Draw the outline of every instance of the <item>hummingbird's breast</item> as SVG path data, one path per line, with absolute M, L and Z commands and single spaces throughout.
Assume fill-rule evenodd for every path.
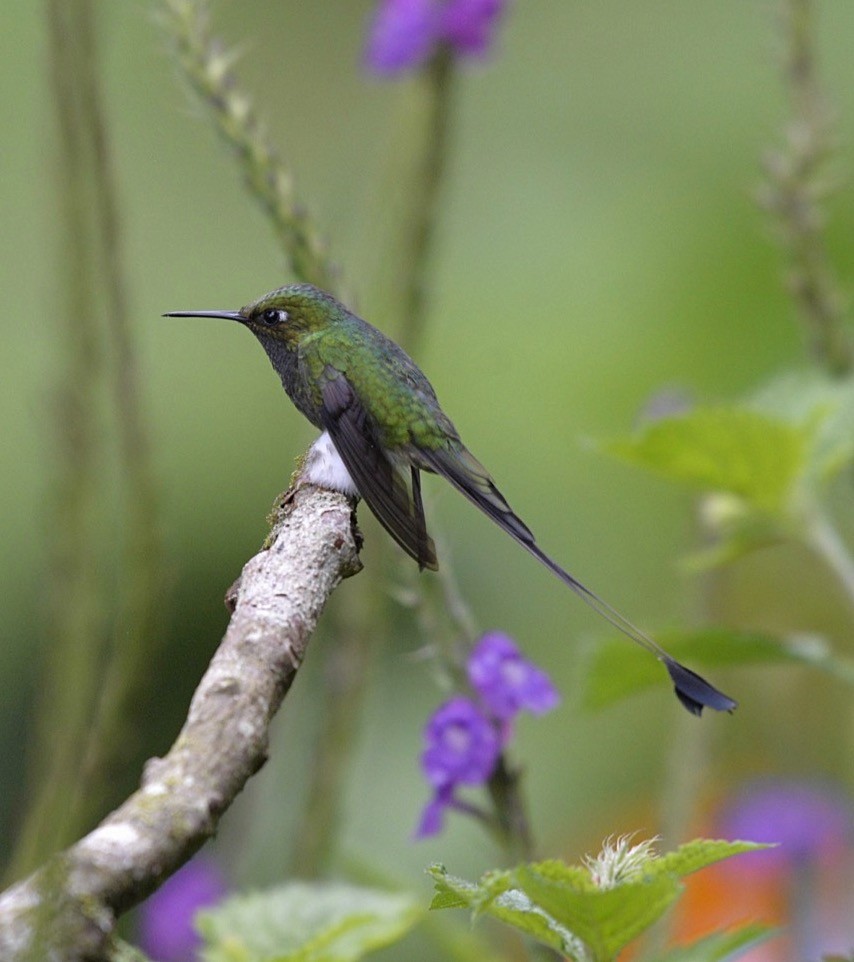
M 313 380 L 309 378 L 303 369 L 297 351 L 279 338 L 261 338 L 263 346 L 289 397 L 297 409 L 316 427 L 322 428 L 321 415 L 321 401 L 317 386 Z

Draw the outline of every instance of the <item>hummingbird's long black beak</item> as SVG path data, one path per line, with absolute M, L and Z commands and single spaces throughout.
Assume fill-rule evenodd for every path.
M 238 311 L 182 311 L 178 312 L 168 312 L 161 315 L 164 317 L 205 317 L 225 319 L 241 322 L 245 322 L 246 318 Z

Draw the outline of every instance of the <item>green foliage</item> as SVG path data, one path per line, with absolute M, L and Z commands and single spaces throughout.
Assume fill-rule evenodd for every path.
M 695 408 L 687 413 L 650 422 L 631 438 L 617 439 L 603 446 L 609 453 L 668 478 L 704 490 L 723 491 L 738 495 L 759 509 L 778 511 L 785 506 L 798 482 L 805 478 L 821 482 L 830 479 L 854 459 L 854 380 L 830 380 L 811 372 L 785 374 L 771 381 L 744 404 Z
M 782 636 L 756 632 L 745 632 L 723 628 L 709 628 L 690 631 L 662 632 L 657 636 L 665 648 L 680 661 L 711 668 L 783 664 L 809 665 L 854 686 L 854 660 L 834 653 L 829 643 L 824 638 L 814 635 L 797 634 Z M 643 651 L 626 645 L 624 638 L 616 637 L 597 646 L 587 660 L 583 683 L 583 704 L 590 709 L 601 708 L 646 688 L 660 684 L 662 668 Z
M 753 405 L 759 410 L 792 423 L 806 423 L 811 425 L 810 468 L 817 481 L 826 481 L 832 478 L 854 459 L 854 379 L 829 379 L 809 371 L 781 375 L 764 386 L 752 399 Z
M 788 374 L 775 379 L 745 404 L 696 408 L 687 413 L 650 422 L 629 438 L 618 439 L 603 445 L 605 452 L 708 495 L 703 502 L 703 517 L 718 539 L 716 544 L 689 559 L 692 568 L 705 568 L 725 563 L 756 549 L 790 537 L 810 543 L 810 527 L 825 486 L 854 460 L 854 381 L 844 380 L 831 381 L 815 374 Z
M 624 839 L 607 844 L 598 858 L 578 867 L 554 860 L 522 865 L 512 870 L 489 872 L 477 884 L 449 875 L 442 865 L 429 869 L 437 889 L 431 909 L 470 908 L 474 918 L 488 914 L 579 962 L 604 962 L 615 957 L 618 952 L 660 918 L 682 892 L 681 878 L 726 857 L 763 847 L 749 842 L 732 842 L 697 839 L 662 857 L 656 857 L 649 842 L 630 847 Z M 698 960 L 724 958 L 720 945 L 711 945 L 706 955 L 689 956 Z M 745 935 L 743 946 L 757 937 L 755 929 L 750 939 Z M 733 941 L 731 951 L 739 946 Z
M 804 468 L 807 454 L 809 435 L 807 429 L 750 409 L 734 407 L 697 408 L 685 414 L 648 423 L 633 438 L 614 441 L 606 445 L 606 451 L 670 479 L 706 491 L 724 491 L 738 496 L 760 509 L 774 514 L 782 510 Z
M 337 883 L 291 883 L 268 891 L 233 897 L 198 916 L 198 927 L 205 940 L 203 955 L 206 962 L 350 962 L 403 937 L 422 917 L 422 911 L 411 896 Z
M 829 483 L 854 460 L 854 383 L 849 379 L 833 381 L 814 373 L 788 374 L 773 380 L 745 404 L 703 408 L 649 423 L 632 437 L 604 445 L 607 451 L 631 463 L 703 492 L 702 515 L 716 542 L 688 560 L 691 567 L 701 569 L 727 563 L 755 549 L 784 540 L 800 542 L 821 557 L 849 595 L 854 594 L 854 565 L 823 504 Z M 661 635 L 662 644 L 677 658 L 712 667 L 787 662 L 809 664 L 849 683 L 854 683 L 854 661 L 835 656 L 823 639 L 801 636 L 780 637 L 718 629 Z M 598 708 L 659 681 L 660 667 L 615 641 L 599 648 L 591 659 L 585 687 L 585 705 Z

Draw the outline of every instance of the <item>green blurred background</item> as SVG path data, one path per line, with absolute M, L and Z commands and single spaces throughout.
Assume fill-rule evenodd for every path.
M 513 8 L 491 61 L 464 71 L 434 259 L 430 320 L 417 357 L 467 442 L 548 551 L 632 619 L 652 629 L 699 618 L 700 590 L 678 565 L 696 536 L 690 497 L 604 457 L 584 441 L 625 433 L 652 395 L 676 385 L 702 400 L 736 398 L 779 370 L 805 363 L 800 335 L 780 281 L 781 257 L 753 197 L 762 150 L 777 142 L 784 111 L 774 5 L 763 0 L 707 3 L 543 0 Z M 168 589 L 162 598 L 169 639 L 151 677 L 145 755 L 164 753 L 180 726 L 190 693 L 227 622 L 221 596 L 264 536 L 266 512 L 313 433 L 288 403 L 257 343 L 232 325 L 161 319 L 163 310 L 235 307 L 288 280 L 267 222 L 246 196 L 232 163 L 177 75 L 151 1 L 102 4 L 101 51 L 134 321 L 163 514 Z M 47 630 L 43 613 L 54 498 L 55 375 L 52 309 L 60 300 L 51 102 L 41 4 L 8 0 L 0 13 L 3 143 L 0 188 L 6 242 L 0 270 L 6 303 L 2 358 L 3 613 L 0 646 L 0 858 L 7 852 L 26 801 L 23 760 Z M 517 757 L 524 760 L 535 829 L 543 851 L 575 857 L 611 831 L 657 830 L 664 774 L 695 735 L 665 686 L 599 715 L 582 714 L 575 698 L 579 642 L 605 629 L 553 579 L 449 488 L 428 481 L 428 509 L 480 624 L 509 631 L 553 676 L 567 697 L 559 712 L 519 724 Z M 394 321 L 373 315 L 379 254 L 371 241 L 394 214 L 385 200 L 402 90 L 366 77 L 360 62 L 368 0 L 245 1 L 217 4 L 215 30 L 243 50 L 238 74 L 252 92 L 364 315 L 391 329 Z M 345 805 L 343 852 L 418 886 L 420 868 L 440 856 L 459 874 L 476 873 L 496 860 L 482 836 L 457 818 L 439 840 L 414 845 L 408 839 L 427 791 L 416 770 L 421 724 L 440 697 L 424 665 L 411 657 L 422 641 L 404 611 L 373 681 Z M 735 717 L 703 719 L 717 753 L 699 797 L 708 804 L 742 778 L 758 772 L 827 773 L 851 782 L 850 757 L 830 731 L 847 693 L 792 669 L 716 677 L 743 703 Z M 316 673 L 313 652 L 276 726 L 270 763 L 224 822 L 219 845 L 229 850 L 237 881 L 280 878 L 310 750 Z M 711 617 L 726 623 L 834 630 L 845 624 L 820 570 L 805 582 L 799 559 L 782 550 L 741 563 L 717 587 Z M 854 130 L 854 3 L 832 0 L 821 4 L 819 51 L 825 85 L 838 112 L 842 171 L 849 171 Z M 848 186 L 831 201 L 830 252 L 844 278 L 854 266 L 854 194 Z M 364 561 L 370 567 L 378 532 L 368 524 Z M 790 700 L 786 711 L 769 707 L 782 691 Z M 360 592 L 358 577 L 339 592 Z

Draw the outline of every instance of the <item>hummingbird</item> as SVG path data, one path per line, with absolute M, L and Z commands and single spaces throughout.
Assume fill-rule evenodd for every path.
M 309 284 L 292 284 L 277 289 L 235 311 L 175 311 L 163 315 L 170 317 L 210 317 L 234 321 L 249 329 L 261 343 L 293 404 L 322 434 L 309 451 L 304 472 L 307 480 L 364 500 L 384 528 L 422 570 L 439 568 L 434 542 L 428 534 L 421 491 L 421 472 L 439 474 L 619 631 L 656 657 L 668 671 L 677 697 L 688 711 L 699 716 L 704 708 L 731 712 L 738 703 L 672 657 L 658 644 L 544 552 L 525 523 L 513 511 L 488 472 L 463 443 L 452 421 L 442 410 L 433 387 L 416 363 L 390 338 L 346 308 L 331 295 Z

